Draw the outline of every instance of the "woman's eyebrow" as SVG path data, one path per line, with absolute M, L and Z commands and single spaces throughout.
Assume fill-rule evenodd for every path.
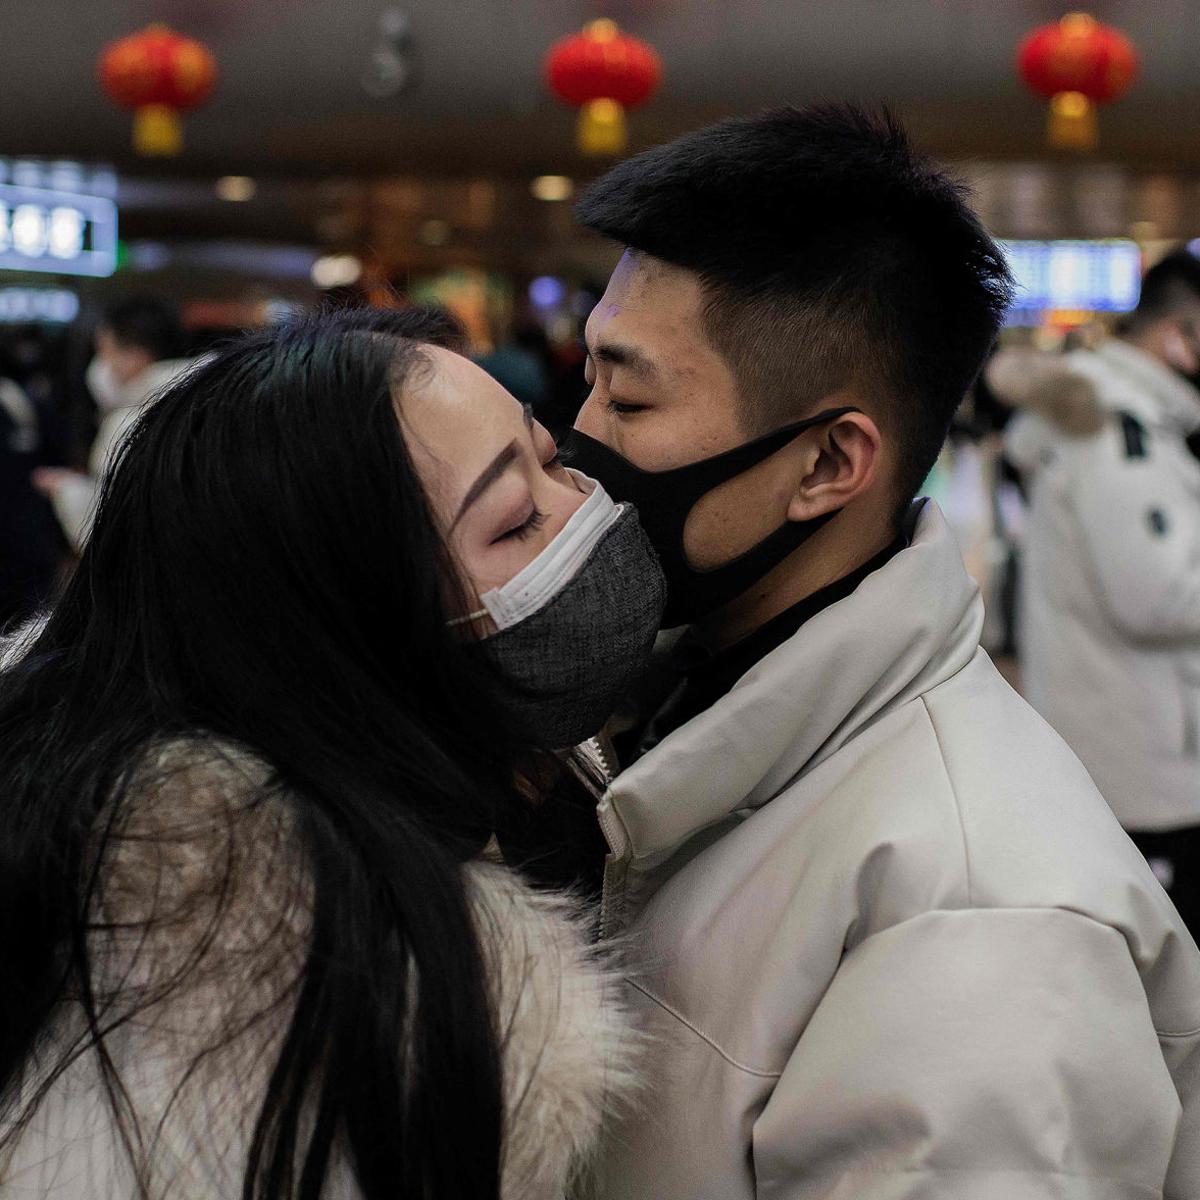
M 451 530 L 456 526 L 471 506 L 517 461 L 519 450 L 518 443 L 514 440 L 504 447 L 476 479 L 467 492 L 458 512 L 451 525 Z

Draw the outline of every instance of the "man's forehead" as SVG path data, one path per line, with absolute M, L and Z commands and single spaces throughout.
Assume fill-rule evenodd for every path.
M 673 328 L 677 333 L 694 332 L 700 317 L 701 291 L 698 279 L 693 273 L 633 251 L 627 251 L 615 268 L 606 291 L 587 322 L 589 339 L 606 331 L 628 335 L 637 335 L 639 331 L 650 337 Z
M 606 290 L 606 297 L 624 307 L 629 307 L 652 297 L 656 302 L 672 296 L 680 302 L 693 301 L 700 291 L 699 279 L 694 273 L 637 250 L 627 249 L 615 267 Z

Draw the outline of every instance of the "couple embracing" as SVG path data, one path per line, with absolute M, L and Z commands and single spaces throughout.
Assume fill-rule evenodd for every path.
M 937 507 L 914 499 L 1002 320 L 1009 284 L 1003 259 L 951 181 L 913 154 L 896 125 L 841 106 L 727 122 L 620 164 L 583 196 L 580 219 L 627 248 L 587 328 L 590 392 L 564 457 L 529 413 L 463 357 L 436 323 L 411 314 L 352 312 L 246 338 L 200 365 L 150 406 L 120 453 L 78 573 L 45 625 L 10 647 L 0 683 L 0 818 L 2 929 L 0 1196 L 495 1197 L 543 1200 L 585 1190 L 611 1200 L 1080 1200 L 1200 1197 L 1200 955 L 1155 880 L 1068 749 L 1002 681 L 979 646 L 982 604 Z M 642 699 L 620 769 L 596 733 L 631 693 Z M 688 628 L 647 674 L 657 630 Z

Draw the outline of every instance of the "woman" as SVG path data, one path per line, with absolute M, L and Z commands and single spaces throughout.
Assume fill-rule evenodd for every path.
M 120 453 L 77 575 L 45 627 L 0 676 L 0 953 L 8 969 L 0 998 L 0 1195 L 75 1197 L 558 1197 L 628 1075 L 627 1037 L 607 979 L 561 896 L 533 890 L 495 858 L 495 836 L 526 828 L 534 805 L 552 822 L 570 782 L 549 752 L 591 732 L 647 653 L 664 599 L 657 565 L 632 514 L 559 465 L 551 440 L 508 395 L 411 315 L 353 312 L 247 338 L 197 367 L 150 408 Z

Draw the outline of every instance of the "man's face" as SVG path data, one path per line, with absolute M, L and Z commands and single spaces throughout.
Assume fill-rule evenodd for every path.
M 651 471 L 669 470 L 733 449 L 753 437 L 740 422 L 741 402 L 732 369 L 707 340 L 702 321 L 703 292 L 698 276 L 686 270 L 628 251 L 615 269 L 606 292 L 587 322 L 587 379 L 592 389 L 576 421 L 577 430 L 607 445 L 639 468 Z M 802 446 L 794 443 L 759 465 L 715 488 L 697 503 L 685 527 L 684 547 L 691 565 L 702 570 L 722 565 L 748 550 L 786 522 Z
M 1161 358 L 1170 366 L 1194 382 L 1200 381 L 1200 304 L 1194 304 L 1175 316 L 1164 321 L 1159 341 Z
M 587 381 L 592 389 L 576 421 L 576 428 L 611 447 L 638 467 L 655 472 L 677 467 L 733 448 L 747 439 L 738 421 L 738 390 L 730 367 L 709 343 L 702 328 L 703 296 L 699 278 L 689 271 L 627 251 L 612 274 L 607 290 L 589 318 L 585 333 L 588 348 Z

